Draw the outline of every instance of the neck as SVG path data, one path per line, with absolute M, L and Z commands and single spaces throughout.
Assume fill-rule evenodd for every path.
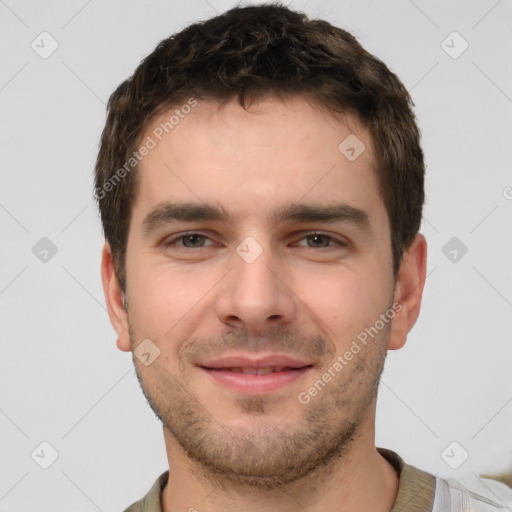
M 185 454 L 170 432 L 164 427 L 164 434 L 169 462 L 169 480 L 163 491 L 162 498 L 163 512 L 174 512 L 186 510 L 205 512 L 219 512 L 229 510 L 243 510 L 249 512 L 292 512 L 298 509 L 306 509 L 310 512 L 318 512 L 328 510 L 336 510 L 340 512 L 361 512 L 369 510 L 376 512 L 391 512 L 398 490 L 398 477 L 394 468 L 377 450 L 374 443 L 374 417 L 360 425 L 362 429 L 351 444 L 349 450 L 341 457 L 337 458 L 327 466 L 319 468 L 306 477 L 276 489 L 266 490 L 240 486 L 236 488 L 223 486 L 221 476 L 216 485 L 212 485 L 212 478 L 205 477 L 203 468 Z

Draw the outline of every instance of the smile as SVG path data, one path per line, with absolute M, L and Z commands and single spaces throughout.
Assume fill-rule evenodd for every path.
M 240 394 L 253 395 L 261 395 L 273 393 L 302 379 L 311 370 L 312 364 L 298 368 L 284 367 L 265 367 L 261 368 L 249 367 L 234 367 L 216 368 L 200 367 L 215 383 L 223 388 Z

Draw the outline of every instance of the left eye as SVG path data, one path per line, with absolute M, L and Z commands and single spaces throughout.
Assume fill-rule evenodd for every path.
M 317 248 L 332 247 L 332 244 L 328 244 L 333 241 L 335 245 L 344 246 L 347 244 L 340 240 L 336 239 L 329 235 L 322 233 L 309 233 L 302 236 L 301 240 L 305 239 L 309 239 L 314 245 L 310 245 L 308 241 L 308 247 Z

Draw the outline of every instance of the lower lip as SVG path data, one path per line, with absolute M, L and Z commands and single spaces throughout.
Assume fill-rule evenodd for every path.
M 207 373 L 217 382 L 228 389 L 241 393 L 251 395 L 258 395 L 272 393 L 304 377 L 312 367 L 306 367 L 294 370 L 287 370 L 263 375 L 239 373 L 226 370 L 215 370 L 202 367 L 200 368 Z

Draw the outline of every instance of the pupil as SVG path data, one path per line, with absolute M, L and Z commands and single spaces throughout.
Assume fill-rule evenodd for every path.
M 197 241 L 200 235 L 189 235 L 184 239 L 190 242 L 191 240 L 191 244 L 194 245 L 194 242 Z
M 313 238 L 316 243 L 320 238 L 320 242 L 322 238 L 325 240 L 327 239 L 327 236 L 325 235 L 312 235 L 311 238 Z M 325 246 L 325 244 L 320 244 L 323 246 Z

